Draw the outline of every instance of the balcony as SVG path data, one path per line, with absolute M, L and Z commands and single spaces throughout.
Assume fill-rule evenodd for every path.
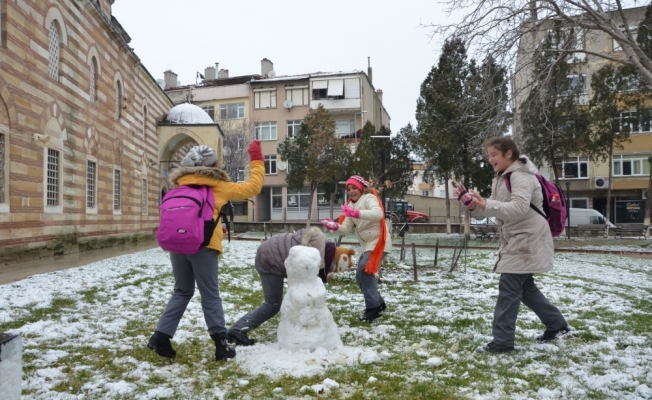
M 310 105 L 311 109 L 317 109 L 320 102 L 326 110 L 327 109 L 330 113 L 349 113 L 355 110 L 359 110 L 361 107 L 361 99 L 340 99 L 325 98 L 317 100 L 311 100 Z

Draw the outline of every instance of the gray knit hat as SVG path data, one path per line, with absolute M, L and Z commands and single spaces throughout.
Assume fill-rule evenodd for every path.
M 184 158 L 180 162 L 181 166 L 189 167 L 200 166 L 213 167 L 217 162 L 217 156 L 215 151 L 211 148 L 205 145 L 201 145 L 192 147 Z

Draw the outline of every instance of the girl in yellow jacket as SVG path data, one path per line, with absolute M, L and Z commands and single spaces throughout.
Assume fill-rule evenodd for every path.
M 216 360 L 235 357 L 235 350 L 227 345 L 227 334 L 222 303 L 218 287 L 218 255 L 223 252 L 222 244 L 223 232 L 219 226 L 215 230 L 209 244 L 196 254 L 185 254 L 170 252 L 170 256 L 175 282 L 174 290 L 166 308 L 159 321 L 155 332 L 149 340 L 148 347 L 162 357 L 173 358 L 177 355 L 170 342 L 174 334 L 190 300 L 194 296 L 195 282 L 201 295 L 202 308 L 209 333 L 216 346 Z M 193 147 L 180 163 L 181 167 L 172 172 L 169 179 L 173 186 L 196 185 L 203 185 L 212 187 L 215 201 L 214 218 L 216 220 L 223 205 L 230 200 L 243 200 L 257 195 L 261 190 L 264 179 L 264 165 L 260 142 L 252 141 L 248 148 L 251 164 L 249 181 L 239 183 L 230 182 L 228 175 L 217 166 L 217 156 L 213 148 L 203 145 Z

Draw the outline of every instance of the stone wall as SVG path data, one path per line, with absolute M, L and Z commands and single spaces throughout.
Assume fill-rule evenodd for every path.
M 0 133 L 4 142 L 1 179 L 4 191 L 0 196 L 0 253 L 46 248 L 63 238 L 95 238 L 100 240 L 115 235 L 137 236 L 151 234 L 158 222 L 158 201 L 161 176 L 155 165 L 158 159 L 157 123 L 173 105 L 129 47 L 129 37 L 110 13 L 110 2 L 102 1 L 102 8 L 94 1 L 3 1 L 0 49 Z M 48 203 L 46 195 L 48 180 L 48 150 L 59 152 L 59 164 L 55 199 Z M 87 203 L 88 187 L 87 165 L 89 161 L 96 163 L 97 173 L 94 184 L 95 203 L 92 207 Z M 48 135 L 51 139 L 45 144 L 32 140 L 34 134 Z M 117 170 L 120 176 L 120 186 L 113 184 Z M 58 50 L 58 63 L 52 55 Z M 115 196 L 115 187 L 119 187 L 119 196 Z

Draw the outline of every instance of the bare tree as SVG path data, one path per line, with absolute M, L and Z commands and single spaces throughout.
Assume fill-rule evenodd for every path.
M 233 182 L 241 181 L 245 181 L 245 169 L 249 162 L 249 156 L 247 150 L 249 144 L 255 137 L 255 124 L 246 120 L 240 119 L 225 119 L 218 122 L 224 134 L 223 157 L 223 168 Z

